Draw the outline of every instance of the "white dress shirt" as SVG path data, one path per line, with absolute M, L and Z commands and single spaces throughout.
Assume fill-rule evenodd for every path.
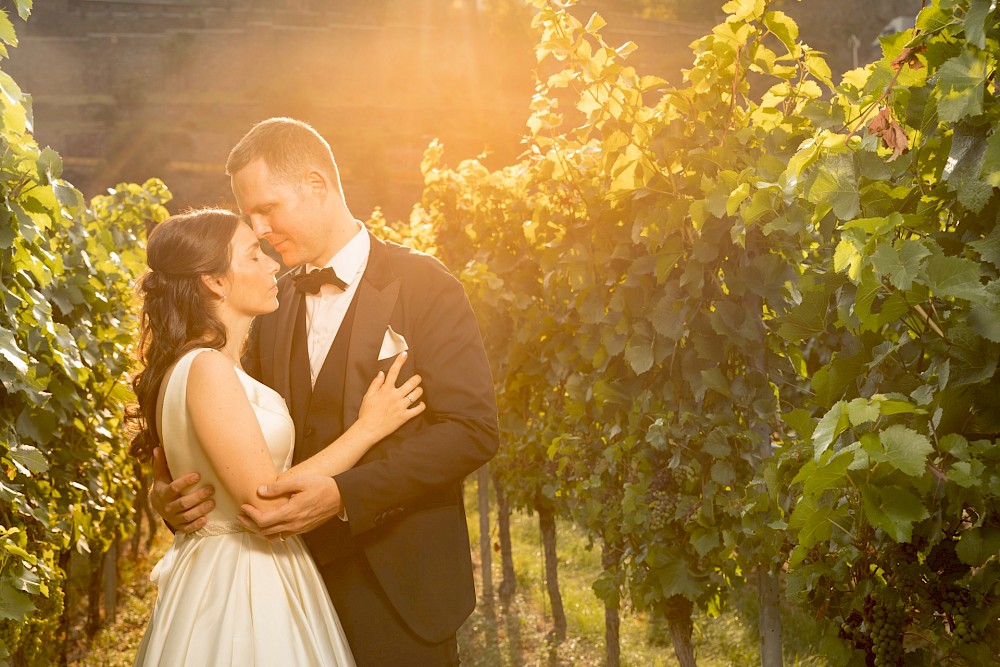
M 314 386 L 356 291 L 367 265 L 370 248 L 370 238 L 364 225 L 358 221 L 359 231 L 324 267 L 320 267 L 307 264 L 305 268 L 308 271 L 331 267 L 339 278 L 348 284 L 346 290 L 341 291 L 338 287 L 328 284 L 322 285 L 320 290 L 316 295 L 306 294 L 306 322 L 311 380 Z

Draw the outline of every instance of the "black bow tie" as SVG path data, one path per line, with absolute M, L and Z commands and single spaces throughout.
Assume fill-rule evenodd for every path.
M 300 292 L 311 294 L 317 294 L 320 290 L 322 285 L 329 284 L 336 286 L 343 291 L 348 288 L 348 284 L 338 277 L 331 266 L 324 269 L 301 273 L 292 277 L 295 289 Z

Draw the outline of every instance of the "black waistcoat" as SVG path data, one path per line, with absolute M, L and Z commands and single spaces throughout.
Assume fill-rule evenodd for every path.
M 292 339 L 290 371 L 291 410 L 296 432 L 293 462 L 297 463 L 315 454 L 338 438 L 344 432 L 343 413 L 345 380 L 351 333 L 357 301 L 355 294 L 317 378 L 315 388 L 311 384 L 306 323 L 306 310 L 305 297 L 300 298 Z M 317 559 L 328 560 L 331 555 L 345 556 L 357 550 L 347 524 L 338 518 L 334 518 L 303 537 Z

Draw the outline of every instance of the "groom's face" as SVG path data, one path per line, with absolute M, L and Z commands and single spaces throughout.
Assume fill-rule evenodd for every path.
M 247 219 L 258 238 L 265 239 L 276 249 L 286 266 L 295 266 L 307 263 L 316 263 L 323 255 L 329 239 L 321 222 L 321 197 L 314 191 L 308 173 L 297 179 L 273 173 L 263 161 L 259 159 L 252 162 L 231 177 L 232 188 L 240 210 Z

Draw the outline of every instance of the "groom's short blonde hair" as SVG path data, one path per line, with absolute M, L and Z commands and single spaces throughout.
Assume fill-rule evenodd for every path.
M 306 123 L 292 118 L 276 117 L 259 122 L 250 129 L 230 152 L 226 165 L 226 174 L 232 176 L 257 159 L 262 159 L 271 172 L 295 183 L 310 170 L 318 170 L 326 174 L 337 191 L 343 195 L 339 172 L 329 144 L 313 127 Z

